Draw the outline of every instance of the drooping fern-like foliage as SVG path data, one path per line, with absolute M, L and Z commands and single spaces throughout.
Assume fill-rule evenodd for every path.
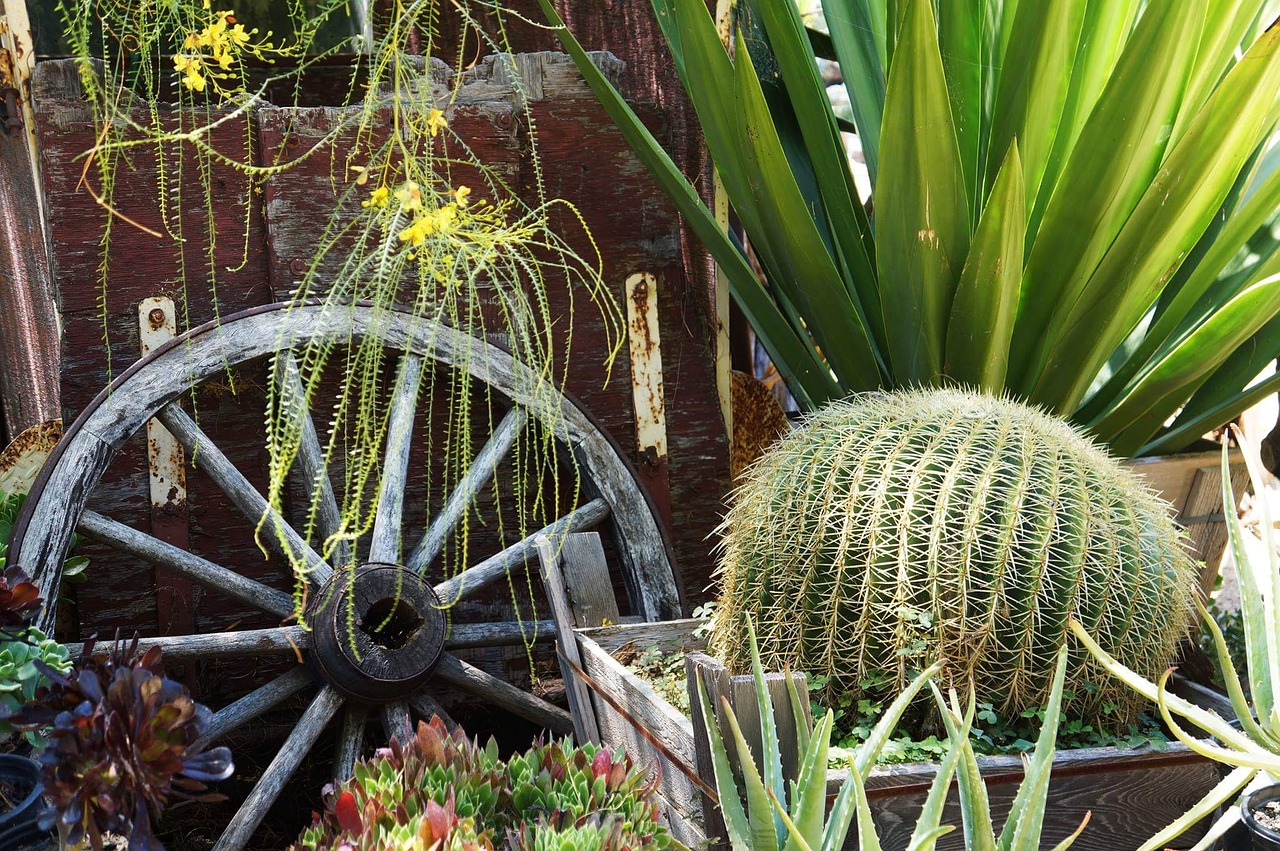
M 742 671 L 750 658 L 745 615 L 754 619 L 764 662 L 771 670 L 789 666 L 827 678 L 830 698 L 850 693 L 879 697 L 897 694 L 928 665 L 943 659 L 957 682 L 973 679 L 979 698 L 1006 713 L 1042 706 L 1049 697 L 1058 651 L 1067 643 L 1068 619 L 1074 614 L 1123 663 L 1152 677 L 1167 669 L 1190 622 L 1198 572 L 1164 503 L 1149 493 L 1136 477 L 1068 423 L 1019 403 L 958 389 L 866 394 L 824 407 L 762 458 L 748 473 L 726 519 L 721 593 L 714 617 L 711 645 L 730 664 Z M 1068 669 L 1069 705 L 1104 726 L 1130 721 L 1140 704 L 1083 653 L 1075 652 Z
M 317 42 L 349 8 L 343 0 L 292 0 L 275 6 L 226 0 L 168 0 L 162 3 L 62 0 L 65 29 L 101 132 L 85 163 L 85 186 L 104 208 L 103 273 L 114 227 L 144 227 L 111 205 L 117 170 L 139 151 L 151 151 L 159 165 L 158 196 L 165 229 L 156 236 L 206 247 L 205 268 L 182 268 L 186 287 L 205 286 L 216 299 L 220 270 L 214 260 L 213 172 L 232 168 L 247 177 L 248 192 L 258 191 L 267 179 L 314 158 L 327 158 L 335 199 L 327 221 L 315 221 L 316 249 L 291 298 L 297 304 L 319 299 L 336 311 L 361 302 L 373 306 L 376 326 L 399 310 L 488 339 L 497 338 L 530 371 L 515 392 L 526 399 L 553 399 L 563 383 L 574 293 L 592 300 L 603 315 L 606 345 L 599 357 L 610 365 L 620 343 L 620 310 L 602 283 L 600 255 L 572 202 L 546 196 L 535 123 L 507 42 L 502 5 L 480 0 L 390 0 L 372 18 L 367 3 L 355 3 L 354 39 L 326 49 Z M 389 421 L 389 390 L 400 376 L 401 361 L 372 335 L 337 342 L 279 343 L 293 352 L 272 366 L 274 379 L 296 375 L 298 381 L 268 381 L 266 422 L 271 504 L 282 509 L 288 480 L 297 465 L 305 420 L 298 415 L 300 394 L 313 413 L 341 504 L 337 530 L 317 526 L 321 489 L 314 489 L 303 534 L 338 567 L 353 567 L 360 550 L 347 546 L 372 530 Z M 437 45 L 453 46 L 478 38 L 511 86 L 527 132 L 521 140 L 532 163 L 531 186 L 512 186 L 477 155 L 450 123 L 467 73 L 454 73 L 436 59 Z M 426 457 L 444 458 L 443 471 L 410 470 L 427 478 L 428 493 L 448 492 L 471 468 L 475 420 L 497 422 L 502 404 L 461 366 L 423 371 L 419 395 L 448 400 L 417 419 L 415 442 L 426 442 Z M 339 117 L 320 140 L 300 151 L 258 152 L 249 119 L 272 92 L 301 87 L 301 74 L 329 53 L 357 51 L 351 91 L 334 94 Z M 549 422 L 521 434 L 512 453 L 511 507 L 490 520 L 499 535 L 526 536 L 555 506 L 576 498 L 575 471 L 560 471 Z M 466 567 L 471 514 L 462 519 L 440 569 L 449 574 Z M 246 126 L 244 150 L 233 155 L 209 142 L 211 131 L 231 121 Z M 205 198 L 182 197 L 180 170 L 196 161 Z M 206 211 L 197 234 L 184 225 L 183 212 L 197 203 Z M 551 286 L 567 294 L 569 316 L 547 298 Z M 303 562 L 297 561 L 298 616 L 304 615 Z M 280 20 L 286 7 L 289 26 L 273 33 L 257 21 Z M 442 11 L 447 5 L 462 31 L 445 31 Z M 109 281 L 100 280 L 104 330 Z M 485 32 L 477 23 L 481 12 L 497 26 Z M 146 104 L 147 122 L 136 120 L 138 102 Z M 413 341 L 430 354 L 433 340 Z M 280 533 L 263 525 L 259 537 Z

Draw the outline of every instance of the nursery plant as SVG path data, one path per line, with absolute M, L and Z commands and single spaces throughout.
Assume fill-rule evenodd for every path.
M 939 823 L 954 776 L 958 775 L 965 845 L 971 851 L 1004 851 L 1039 848 L 1067 666 L 1067 648 L 1058 652 L 1043 726 L 1007 820 L 997 837 L 986 791 L 968 735 L 976 705 L 971 685 L 967 711 L 962 714 L 956 691 L 951 689 L 949 702 L 931 680 L 944 669 L 942 661 L 921 672 L 888 708 L 865 743 L 857 749 L 848 764 L 848 775 L 828 813 L 826 806 L 826 769 L 833 719 L 831 710 L 815 725 L 810 725 L 790 676 L 786 678 L 802 756 L 797 778 L 783 778 L 776 720 L 750 618 L 746 622 L 761 733 L 763 766 L 753 760 L 736 715 L 725 697 L 721 697 L 723 715 L 730 729 L 743 783 L 739 788 L 728 749 L 714 720 L 706 724 L 719 802 L 733 851 L 787 851 L 798 848 L 842 849 L 851 826 L 856 822 L 859 849 L 877 851 L 881 848 L 864 786 L 879 752 L 915 696 L 928 684 L 945 722 L 949 745 L 926 798 L 908 844 L 908 851 L 930 851 L 954 826 Z M 699 694 L 705 719 L 716 719 L 705 688 L 699 680 Z M 1057 851 L 1070 847 L 1085 825 L 1053 848 Z
M 45 636 L 43 632 L 29 623 L 42 602 L 37 589 L 18 567 L 6 568 L 0 578 L 0 740 L 8 738 L 16 731 L 8 719 L 27 702 L 35 698 L 37 688 L 50 682 L 41 670 L 45 667 L 65 675 L 70 668 L 69 653 L 63 645 Z M 42 748 L 44 741 L 37 730 L 29 730 L 24 734 L 29 745 Z
M 1090 627 L 1073 618 L 1069 625 L 1080 642 L 1120 681 L 1138 695 L 1157 705 L 1164 721 L 1172 733 L 1192 750 L 1233 769 L 1196 805 L 1141 847 L 1140 851 L 1157 851 L 1248 789 L 1274 783 L 1280 776 L 1280 541 L 1264 489 L 1265 473 L 1258 450 L 1233 426 L 1234 435 L 1247 464 L 1254 491 L 1254 504 L 1260 536 L 1251 535 L 1243 528 L 1227 475 L 1222 496 L 1230 544 L 1239 576 L 1247 681 L 1241 678 L 1217 621 L 1202 606 L 1201 614 L 1214 645 L 1228 695 L 1239 726 L 1168 691 L 1171 670 L 1166 670 L 1157 679 L 1144 675 L 1106 651 Z M 1231 805 L 1195 847 L 1199 851 L 1209 848 L 1241 819 L 1241 809 Z M 1183 726 L 1186 721 L 1216 741 L 1200 740 Z M 1223 446 L 1224 473 L 1228 464 L 1228 450 Z
M 492 740 L 483 748 L 459 727 L 450 732 L 438 717 L 422 722 L 406 744 L 395 740 L 370 760 L 357 764 L 353 777 L 332 791 L 325 811 L 291 848 L 295 851 L 349 848 L 353 851 L 390 851 L 411 846 L 459 850 L 504 848 L 513 851 L 549 851 L 563 849 L 596 849 L 610 851 L 639 848 L 681 848 L 659 823 L 654 783 L 623 754 L 594 744 L 575 747 L 568 741 L 535 744 L 531 749 L 502 761 Z
M 723 226 L 564 26 L 549 0 L 540 0 L 544 13 L 625 136 L 720 266 L 733 296 L 803 410 L 861 391 L 959 383 L 1020 397 L 1074 421 L 1123 456 L 1177 450 L 1278 388 L 1280 377 L 1252 383 L 1280 347 L 1280 260 L 1274 228 L 1280 201 L 1280 173 L 1269 168 L 1254 181 L 1280 113 L 1280 29 L 1267 26 L 1278 11 L 1273 3 L 1195 0 L 1018 3 L 1011 0 L 821 0 L 829 33 L 808 32 L 792 0 L 738 0 L 716 21 L 702 0 L 651 0 L 679 75 L 697 112 L 723 191 L 764 274 L 758 278 L 740 241 Z M 814 46 L 839 65 L 852 107 L 852 124 L 837 120 L 815 63 Z M 858 194 L 841 130 L 856 130 L 873 188 L 868 198 Z
M 227 747 L 206 749 L 201 741 L 213 713 L 191 699 L 184 685 L 163 676 L 159 647 L 138 654 L 138 639 L 127 644 L 118 641 L 108 649 L 96 649 L 92 641 L 86 643 L 73 671 L 64 674 L 38 661 L 34 664 L 51 683 L 37 689 L 35 697 L 9 720 L 20 730 L 45 730 L 49 742 L 40 757 L 44 794 L 50 806 L 40 819 L 43 829 L 57 828 L 64 847 L 102 849 L 106 832 L 128 835 L 130 851 L 164 851 L 151 828 L 173 797 L 209 801 L 221 798 L 207 791 L 207 783 L 228 778 L 234 769 Z
M 1068 640 L 1067 619 L 1075 611 L 1110 653 L 1153 678 L 1170 664 L 1191 620 L 1198 571 L 1164 503 L 1150 494 L 1134 475 L 1073 426 L 1027 405 L 977 392 L 943 389 L 864 394 L 827 405 L 773 447 L 744 477 L 727 514 L 709 647 L 729 668 L 745 669 L 751 656 L 744 616 L 753 618 L 765 665 L 776 670 L 786 665 L 826 679 L 825 704 L 845 693 L 880 698 L 896 694 L 933 661 L 945 658 L 956 679 L 974 681 L 979 696 L 1001 715 L 1047 705 L 1059 651 Z M 1069 665 L 1073 714 L 1103 726 L 1130 722 L 1143 702 L 1083 653 Z

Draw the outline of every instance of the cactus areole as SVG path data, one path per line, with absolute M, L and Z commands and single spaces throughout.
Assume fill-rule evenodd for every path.
M 1067 620 L 1073 612 L 1111 655 L 1151 679 L 1174 661 L 1177 644 L 1190 625 L 1198 570 L 1165 503 L 1148 491 L 1140 479 L 1067 423 L 1020 403 L 963 390 L 919 390 L 858 396 L 820 409 L 750 469 L 725 520 L 720 597 L 714 618 L 712 647 L 730 666 L 744 670 L 749 655 L 743 613 L 754 617 L 765 667 L 790 666 L 829 678 L 826 695 L 892 696 L 933 660 L 946 659 L 951 680 L 963 690 L 972 676 L 979 700 L 1005 713 L 1043 705 L 1049 695 L 1057 652 L 1069 639 Z M 1103 724 L 1122 724 L 1136 714 L 1141 700 L 1103 672 L 1081 648 L 1074 648 L 1067 684 L 1073 711 Z

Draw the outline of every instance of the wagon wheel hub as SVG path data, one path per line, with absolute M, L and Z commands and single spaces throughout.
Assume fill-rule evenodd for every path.
M 426 682 L 439 660 L 445 641 L 447 624 L 436 594 L 419 574 L 400 565 L 371 563 L 354 570 L 336 570 L 314 600 L 309 613 L 313 631 L 313 658 L 323 677 L 334 689 L 352 699 L 366 702 L 385 703 L 408 698 Z

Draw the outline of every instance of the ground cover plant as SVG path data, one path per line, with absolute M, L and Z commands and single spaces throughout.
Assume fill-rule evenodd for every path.
M 724 215 L 716 217 L 565 28 L 547 0 L 540 0 L 544 12 L 629 141 L 721 267 L 736 300 L 801 408 L 810 410 L 858 391 L 962 383 L 1020 397 L 1077 422 L 1122 456 L 1177 450 L 1230 419 L 1280 386 L 1280 376 L 1254 382 L 1280 346 L 1280 260 L 1274 228 L 1280 200 L 1280 172 L 1263 163 L 1280 110 L 1280 34 L 1275 3 L 1209 0 L 992 2 L 988 0 L 821 0 L 828 34 L 807 31 L 792 0 L 752 0 L 722 4 L 716 20 L 701 0 L 652 0 L 675 64 L 698 115 L 724 193 L 765 276 L 761 281 Z M 852 107 L 852 125 L 838 123 L 815 64 L 816 53 L 839 62 Z M 859 195 L 840 130 L 855 129 L 869 170 L 871 197 Z
M 337 786 L 329 796 L 326 810 L 301 836 L 291 851 L 327 851 L 336 847 L 357 851 L 390 851 L 411 846 L 465 851 L 500 848 L 515 851 L 549 851 L 563 849 L 614 851 L 638 848 L 680 848 L 659 822 L 655 783 L 624 754 L 590 744 L 575 748 L 569 740 L 536 744 L 526 751 L 501 760 L 494 742 L 482 747 L 459 727 L 450 732 L 439 718 L 421 723 L 406 743 L 395 741 L 370 760 L 357 764 L 353 778 Z

